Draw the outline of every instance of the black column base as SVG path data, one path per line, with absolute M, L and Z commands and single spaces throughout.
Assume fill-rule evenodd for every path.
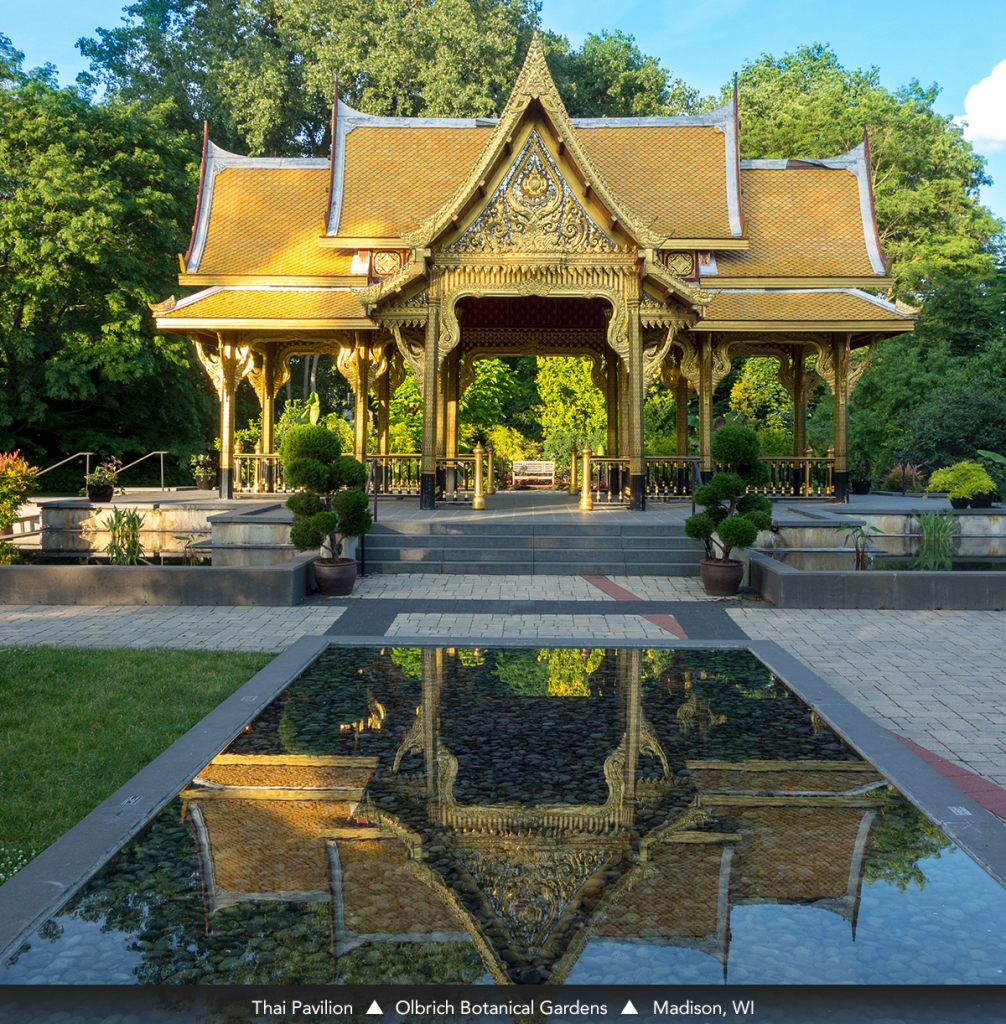
M 439 499 L 443 499 L 445 494 L 446 476 L 446 467 L 442 466 L 438 466 L 435 473 L 435 497 Z
M 835 500 L 838 502 L 848 502 L 849 490 L 849 476 L 848 472 L 834 472 L 834 482 Z
M 710 470 L 700 470 L 700 479 L 703 484 L 709 484 L 715 471 Z
M 631 473 L 628 478 L 629 490 L 629 496 L 628 507 L 632 510 L 645 510 L 645 475 L 641 474 L 637 475 Z
M 608 494 L 616 499 L 620 495 L 621 481 L 621 468 L 611 464 L 608 468 L 609 480 Z
M 420 510 L 431 510 L 436 508 L 435 493 L 435 474 L 421 473 L 420 478 Z
M 233 498 L 234 484 L 233 475 L 235 470 L 221 467 L 219 471 L 219 494 L 222 499 L 229 499 Z

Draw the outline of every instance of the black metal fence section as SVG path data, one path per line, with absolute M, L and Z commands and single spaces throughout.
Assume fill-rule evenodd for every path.
M 811 498 L 834 497 L 834 457 L 766 457 L 761 460 L 768 465 L 771 477 L 765 486 L 754 489 L 756 493 L 772 496 L 789 496 Z

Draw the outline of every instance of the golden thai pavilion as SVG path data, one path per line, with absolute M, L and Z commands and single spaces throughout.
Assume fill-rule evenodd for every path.
M 355 454 L 367 452 L 368 394 L 373 389 L 378 403 L 378 452 L 388 455 L 388 399 L 410 369 L 424 399 L 420 507 L 435 507 L 437 468 L 458 452 L 458 404 L 479 356 L 539 354 L 588 356 L 608 408 L 608 456 L 619 458 L 630 508 L 644 508 L 645 472 L 643 402 L 655 374 L 677 395 L 679 455 L 686 455 L 688 390 L 699 393 L 701 468 L 711 470 L 712 399 L 734 356 L 773 356 L 795 406 L 794 455 L 804 455 L 806 398 L 824 380 L 835 404 L 834 492 L 841 499 L 847 486 L 847 402 L 877 339 L 913 329 L 912 315 L 871 293 L 891 285 L 873 210 L 868 142 L 831 159 L 740 161 L 736 99 L 706 114 L 683 117 L 572 119 L 567 115 L 536 38 L 500 119 L 377 118 L 334 103 L 331 159 L 240 157 L 205 143 L 197 217 L 179 283 L 202 291 L 154 306 L 158 328 L 190 337 L 221 398 L 221 494 L 233 489 L 235 388 L 247 375 L 262 404 L 262 452 L 272 453 L 273 403 L 294 355 L 329 352 L 355 390 Z

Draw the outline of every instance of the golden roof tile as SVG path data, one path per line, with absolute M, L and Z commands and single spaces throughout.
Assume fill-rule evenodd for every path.
M 796 169 L 741 169 L 742 202 L 747 219 L 749 250 L 740 252 L 717 252 L 716 259 L 719 277 L 791 276 L 812 277 L 876 276 L 866 246 L 858 179 L 846 170 L 821 167 L 805 167 Z M 715 288 L 715 275 L 704 279 L 705 284 Z
M 714 126 L 614 126 L 601 128 L 576 128 L 577 134 L 614 194 L 656 233 L 672 234 L 682 238 L 714 238 L 731 236 L 727 196 L 727 174 L 724 133 Z
M 369 324 L 359 300 L 349 290 L 268 288 L 253 289 L 235 288 L 214 288 L 181 301 L 172 312 L 159 318 L 169 323 L 178 321 L 231 319 L 238 320 L 318 320 L 322 321 L 356 319 L 361 321 L 361 327 Z
M 337 233 L 341 236 L 387 238 L 414 230 L 416 223 L 429 216 L 449 199 L 482 151 L 491 133 L 491 128 L 423 127 L 407 128 L 360 125 L 346 135 L 346 144 L 341 213 Z
M 715 328 L 717 322 L 740 321 L 758 322 L 797 321 L 815 322 L 820 321 L 889 321 L 896 324 L 903 324 L 906 331 L 911 329 L 915 318 L 898 313 L 891 304 L 852 289 L 821 289 L 802 291 L 725 290 L 717 292 L 705 313 L 703 324 Z
M 198 266 L 198 274 L 315 276 L 350 274 L 351 257 L 319 248 L 318 239 L 322 232 L 322 215 L 327 202 L 329 170 L 317 167 L 268 169 L 257 167 L 228 167 L 216 174 L 213 186 L 206 241 Z

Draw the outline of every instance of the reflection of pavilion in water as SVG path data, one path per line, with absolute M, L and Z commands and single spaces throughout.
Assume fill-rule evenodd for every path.
M 316 755 L 223 753 L 182 793 L 197 833 L 208 911 L 246 900 L 332 901 L 334 958 L 365 942 L 472 942 L 495 983 L 563 983 L 588 941 L 692 947 L 727 965 L 731 907 L 754 903 L 801 904 L 837 913 L 855 926 L 865 854 L 883 780 L 865 761 L 796 757 L 784 738 L 777 759 L 715 760 L 701 756 L 707 732 L 729 728 L 728 716 L 714 714 L 679 678 L 642 698 L 640 651 L 606 651 L 589 697 L 475 697 L 454 651 L 424 651 L 421 704 L 369 694 L 370 714 L 354 725 L 358 752 L 372 739 L 380 753 Z M 803 706 L 796 713 L 816 737 L 823 729 Z

